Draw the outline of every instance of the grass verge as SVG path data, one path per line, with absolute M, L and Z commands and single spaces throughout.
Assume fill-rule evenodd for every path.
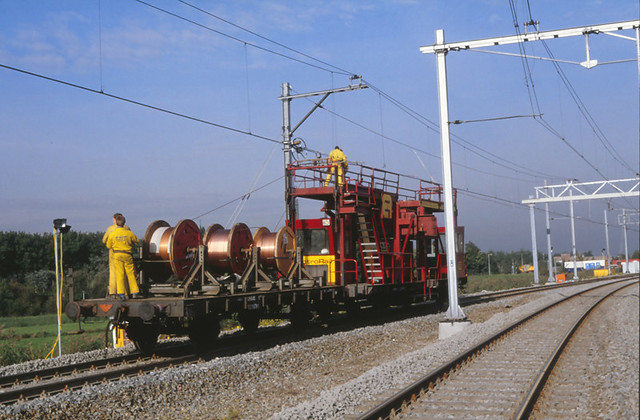
M 3 366 L 46 357 L 56 341 L 57 337 L 57 321 L 55 313 L 46 315 L 18 317 L 0 317 L 0 366 Z M 61 330 L 62 354 L 93 350 L 104 347 L 104 338 L 107 320 L 100 318 L 91 318 L 80 324 L 84 333 L 78 334 L 78 324 L 69 320 L 63 315 Z M 53 355 L 58 356 L 57 347 Z

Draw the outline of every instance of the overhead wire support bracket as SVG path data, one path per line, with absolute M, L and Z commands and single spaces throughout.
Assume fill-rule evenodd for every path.
M 499 117 L 481 119 L 471 120 L 455 120 L 448 123 L 458 125 L 460 124 L 480 122 L 485 122 L 502 120 L 520 118 L 541 118 L 543 114 L 533 114 L 529 115 L 518 115 Z
M 456 51 L 473 49 L 485 47 L 504 45 L 533 41 L 552 39 L 589 34 L 593 34 L 632 29 L 636 29 L 640 27 L 640 20 L 632 20 L 620 22 L 556 30 L 533 32 L 523 34 L 490 38 L 477 40 L 453 42 L 420 47 L 421 53 L 436 53 L 442 51 L 446 52 L 451 50 Z
M 282 140 L 284 156 L 285 178 L 285 194 L 286 212 L 287 220 L 290 216 L 288 190 L 290 186 L 290 180 L 286 174 L 287 169 L 292 161 L 292 151 L 293 145 L 292 138 L 293 134 L 308 118 L 315 110 L 319 108 L 325 99 L 331 94 L 368 88 L 369 86 L 362 81 L 362 76 L 356 75 L 350 76 L 350 85 L 343 87 L 307 93 L 295 94 L 290 94 L 291 86 L 286 82 L 282 84 L 282 94 L 278 99 L 282 101 L 283 117 L 283 140 Z M 291 126 L 291 100 L 301 98 L 313 97 L 311 96 L 323 96 L 314 106 L 292 129 Z M 359 80 L 359 83 L 354 83 L 355 80 Z

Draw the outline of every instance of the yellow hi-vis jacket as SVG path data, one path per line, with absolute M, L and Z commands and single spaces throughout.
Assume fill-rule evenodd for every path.
M 118 228 L 117 224 L 113 224 L 107 228 L 104 235 L 103 234 L 102 243 L 106 245 L 108 238 L 109 234 L 115 230 L 117 228 Z M 129 227 L 125 225 L 123 228 L 129 230 Z
M 334 163 L 343 163 L 346 168 L 347 165 L 347 160 L 346 156 L 341 149 L 335 149 L 330 152 L 328 159 L 329 164 Z
M 132 253 L 132 244 L 138 243 L 139 241 L 135 234 L 126 227 L 116 227 L 108 236 L 106 244 L 106 247 L 116 252 Z

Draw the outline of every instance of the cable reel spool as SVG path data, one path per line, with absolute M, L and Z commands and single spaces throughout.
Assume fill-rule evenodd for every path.
M 207 248 L 207 270 L 213 274 L 220 274 L 231 273 L 242 274 L 248 265 L 250 258 L 250 250 L 253 245 L 253 241 L 249 227 L 243 223 L 236 223 L 231 229 L 227 230 L 218 224 L 211 225 L 206 231 L 202 242 Z
M 293 230 L 287 226 L 283 226 L 276 232 L 270 232 L 268 228 L 264 227 L 258 228 L 254 233 L 253 238 L 254 246 L 260 247 L 260 261 L 263 267 L 277 270 L 281 274 L 286 276 L 294 263 L 296 250 L 296 239 Z
M 195 251 L 202 241 L 202 235 L 196 223 L 189 219 L 179 221 L 173 229 L 167 222 L 160 220 L 154 221 L 147 229 L 144 236 L 143 259 L 153 261 L 147 268 L 149 277 L 157 281 L 166 281 L 172 274 L 180 280 L 185 278 L 196 260 L 196 255 Z

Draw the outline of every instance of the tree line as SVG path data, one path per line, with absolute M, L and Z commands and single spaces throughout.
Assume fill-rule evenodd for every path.
M 11 231 L 0 233 L 0 316 L 38 315 L 44 313 L 54 313 L 56 309 L 55 296 L 56 284 L 53 233 L 38 234 Z M 106 294 L 109 274 L 107 249 L 102 242 L 103 232 L 85 233 L 72 231 L 63 235 L 62 244 L 62 266 L 65 277 L 65 287 L 68 283 L 70 268 L 73 268 L 74 298 L 79 299 L 83 297 L 101 297 Z M 469 275 L 488 273 L 490 264 L 492 274 L 511 273 L 521 265 L 533 263 L 531 251 L 524 250 L 513 252 L 493 251 L 483 252 L 472 242 L 467 242 L 466 247 L 468 270 Z M 541 275 L 548 275 L 544 255 L 539 253 L 538 260 Z M 68 301 L 67 288 L 63 287 L 63 305 Z M 638 258 L 638 251 L 634 251 L 633 258 Z
M 39 234 L 9 231 L 11 232 L 0 232 L 0 316 L 13 316 L 36 315 L 55 312 L 56 308 L 55 292 L 56 286 L 54 243 L 53 233 Z M 69 269 L 73 268 L 73 276 L 75 299 L 81 298 L 83 291 L 87 297 L 105 296 L 108 280 L 108 252 L 102 241 L 103 232 L 85 233 L 72 231 L 62 235 L 62 246 L 58 235 L 58 252 L 62 251 L 63 281 L 68 282 Z M 64 286 L 63 305 L 69 299 Z
M 517 273 L 520 266 L 525 264 L 533 265 L 532 250 L 523 250 L 512 252 L 496 251 L 490 250 L 486 252 L 481 251 L 473 242 L 468 242 L 465 247 L 468 269 L 468 274 L 472 275 L 483 274 L 488 274 L 489 270 L 493 274 L 504 274 Z M 539 271 L 541 276 L 548 276 L 547 258 L 546 254 L 538 253 L 537 257 Z M 590 250 L 578 256 L 578 261 L 585 257 L 590 257 L 594 255 Z M 637 249 L 629 257 L 633 259 L 638 258 L 640 253 Z M 611 258 L 624 259 L 624 255 L 619 255 Z

